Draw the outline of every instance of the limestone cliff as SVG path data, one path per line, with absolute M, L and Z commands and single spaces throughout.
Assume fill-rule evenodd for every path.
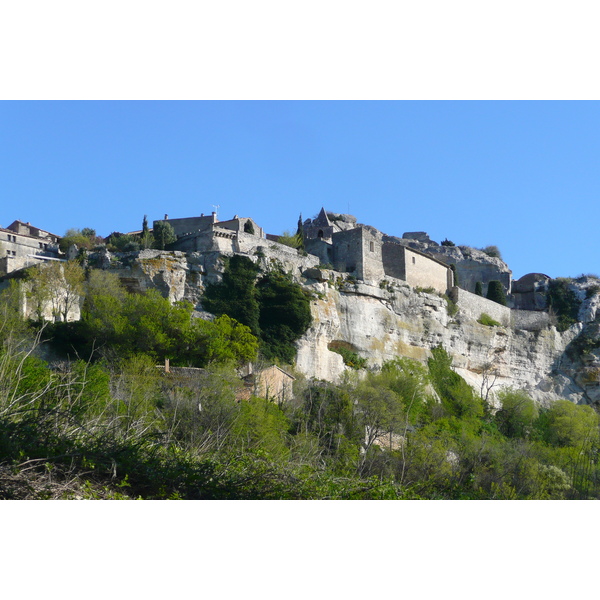
M 280 266 L 293 275 L 295 280 L 313 292 L 312 310 L 313 324 L 299 341 L 296 368 L 309 377 L 336 381 L 346 369 L 341 356 L 329 349 L 341 344 L 367 359 L 369 367 L 377 368 L 385 361 L 402 356 L 426 362 L 432 348 L 441 344 L 452 356 L 455 370 L 478 390 L 493 392 L 501 386 L 513 386 L 527 390 L 536 401 L 546 405 L 561 396 L 579 404 L 600 402 L 600 350 L 595 346 L 600 337 L 600 325 L 596 321 L 600 297 L 595 281 L 574 282 L 572 286 L 581 301 L 579 321 L 562 333 L 556 330 L 547 312 L 515 311 L 454 287 L 455 308 L 441 295 L 420 291 L 399 280 L 388 278 L 376 286 L 353 280 L 349 275 L 317 268 L 319 260 L 313 255 L 304 256 L 296 250 L 263 240 L 260 247 L 247 255 L 264 269 Z M 143 290 L 154 286 L 172 301 L 187 299 L 202 311 L 201 299 L 205 283 L 219 280 L 223 271 L 222 252 L 166 252 L 153 250 L 116 256 L 95 257 L 98 266 L 114 270 L 131 289 Z M 496 326 L 483 325 L 477 321 L 484 311 L 501 324 Z

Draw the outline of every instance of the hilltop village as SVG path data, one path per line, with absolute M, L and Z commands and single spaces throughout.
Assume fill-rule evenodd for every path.
M 94 246 L 86 250 L 65 243 L 66 239 L 19 220 L 0 230 L 0 289 L 26 269 L 39 264 L 78 258 L 86 267 L 113 271 L 132 293 L 155 288 L 173 303 L 184 299 L 194 304 L 197 317 L 212 318 L 202 305 L 205 286 L 223 279 L 223 256 L 245 256 L 266 271 L 276 265 L 312 294 L 313 325 L 298 342 L 294 368 L 306 376 L 335 381 L 349 368 L 336 351 L 343 347 L 361 358 L 373 369 L 400 355 L 426 362 L 433 348 L 441 344 L 452 354 L 454 367 L 472 386 L 481 387 L 489 365 L 493 363 L 499 385 L 514 385 L 528 390 L 539 402 L 549 402 L 557 393 L 585 403 L 600 400 L 600 383 L 588 373 L 600 366 L 600 357 L 589 357 L 583 371 L 580 365 L 572 365 L 562 355 L 574 335 L 596 318 L 595 281 L 591 279 L 571 284 L 581 309 L 563 333 L 556 330 L 556 309 L 549 305 L 550 277 L 534 272 L 513 282 L 512 273 L 494 246 L 480 250 L 444 240 L 436 243 L 424 232 L 406 232 L 399 238 L 358 222 L 353 215 L 330 213 L 323 208 L 315 217 L 298 221 L 297 233 L 292 238 L 267 233 L 253 218 L 236 216 L 222 221 L 215 214 L 155 220 L 152 228 L 96 239 Z M 64 312 L 68 320 L 78 320 L 80 306 L 76 302 Z M 49 321 L 63 318 L 49 304 L 43 313 Z M 28 317 L 34 309 L 24 296 L 23 313 Z M 114 246 L 119 239 L 130 241 L 119 249 Z M 578 322 L 579 331 L 570 324 Z
M 0 376 L 5 392 L 0 401 L 0 497 L 292 498 L 600 498 L 600 471 L 596 463 L 600 439 L 600 280 L 594 276 L 555 279 L 533 272 L 516 281 L 496 246 L 478 249 L 430 239 L 426 232 L 406 232 L 397 237 L 323 208 L 314 218 L 299 219 L 295 233 L 270 234 L 250 216 L 220 220 L 217 214 L 143 221 L 143 229 L 100 238 L 93 229 L 69 230 L 62 237 L 19 220 L 0 230 Z M 34 481 L 26 477 L 37 463 Z
M 495 253 L 462 246 L 458 247 L 446 240 L 440 244 L 431 240 L 425 232 L 405 232 L 401 238 L 387 235 L 368 225 L 359 224 L 354 216 L 328 212 L 323 208 L 315 218 L 298 221 L 298 230 L 301 234 L 303 255 L 319 261 L 317 265 L 352 277 L 357 281 L 378 284 L 385 279 L 403 281 L 415 288 L 432 289 L 442 294 L 451 293 L 454 288 L 475 294 L 480 284 L 479 296 L 487 296 L 489 281 L 500 281 L 507 297 L 507 305 L 514 309 L 533 311 L 545 310 L 544 295 L 550 277 L 537 273 L 529 274 L 514 282 L 510 269 Z M 254 257 L 264 251 L 273 250 L 289 254 L 289 246 L 279 244 L 280 236 L 268 234 L 251 218 L 236 216 L 220 222 L 214 212 L 207 216 L 168 219 L 168 215 L 153 224 L 168 223 L 177 239 L 165 245 L 165 250 L 187 254 L 204 253 L 242 254 Z M 0 277 L 44 262 L 65 260 L 76 256 L 79 249 L 75 246 L 64 252 L 60 251 L 61 237 L 19 220 L 4 228 L 0 227 Z M 95 249 L 100 252 L 110 240 L 110 235 Z M 126 236 L 141 237 L 142 231 L 134 231 Z

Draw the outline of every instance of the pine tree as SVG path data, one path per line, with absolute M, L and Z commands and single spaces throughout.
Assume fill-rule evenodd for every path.
M 483 292 L 482 283 L 483 282 L 477 281 L 475 287 L 475 291 L 474 293 L 479 296 L 483 296 Z

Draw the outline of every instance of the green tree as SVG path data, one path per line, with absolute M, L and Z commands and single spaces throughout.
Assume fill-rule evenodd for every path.
M 453 276 L 453 285 L 458 287 L 459 285 L 460 287 L 460 280 L 457 269 L 455 264 L 451 263 L 450 266 Z
M 489 299 L 504 306 L 507 306 L 507 300 L 505 292 L 501 282 L 496 280 L 493 280 L 488 283 L 487 299 Z
M 496 412 L 494 418 L 501 432 L 505 435 L 512 438 L 526 438 L 531 431 L 533 424 L 539 416 L 538 409 L 535 403 L 524 391 L 511 388 L 502 388 L 496 395 L 502 407 Z
M 82 229 L 74 228 L 69 228 L 59 242 L 59 247 L 62 252 L 66 252 L 70 246 L 75 245 L 79 248 L 90 250 L 94 247 L 102 243 L 102 238 L 97 235 L 95 229 L 87 227 Z
M 251 332 L 255 335 L 260 335 L 259 315 L 260 311 L 255 284 L 256 278 L 260 270 L 258 266 L 248 258 L 240 255 L 235 255 L 226 261 L 222 282 L 217 284 L 207 284 L 202 300 L 202 304 L 204 309 L 218 316 L 227 315 L 250 328 Z
M 475 289 L 474 293 L 479 296 L 483 296 L 483 291 L 482 282 L 478 281 L 477 281 L 475 285 Z
M 262 351 L 267 359 L 280 359 L 287 363 L 293 362 L 296 354 L 295 341 L 305 333 L 312 321 L 309 297 L 299 285 L 294 283 L 290 275 L 286 274 L 279 270 L 274 270 L 261 278 L 257 285 L 258 299 L 260 310 L 259 322 L 262 342 Z
M 443 347 L 439 346 L 432 349 L 432 358 L 428 359 L 428 365 L 432 384 L 440 399 L 443 406 L 449 414 L 459 418 L 470 417 L 478 418 L 483 416 L 483 403 L 466 381 L 451 369 L 452 359 Z
M 284 245 L 294 248 L 298 249 L 302 249 L 303 245 L 303 241 L 301 237 L 286 230 L 278 237 L 277 242 Z
M 546 437 L 550 443 L 560 446 L 572 446 L 578 448 L 586 448 L 599 443 L 599 416 L 590 406 L 576 405 L 566 400 L 556 400 L 545 413 L 546 429 Z
M 149 229 L 147 215 L 144 215 L 142 227 L 142 232 L 140 242 L 141 247 L 144 249 L 150 248 L 152 245 L 152 235 Z
M 154 240 L 153 248 L 163 250 L 170 244 L 174 243 L 177 239 L 172 225 L 167 221 L 157 221 L 154 226 L 153 232 Z
M 290 424 L 286 416 L 276 404 L 261 398 L 252 398 L 241 403 L 239 412 L 232 426 L 232 437 L 238 447 L 263 450 L 268 453 L 270 457 L 281 460 L 287 458 L 289 451 L 287 444 L 288 431 Z
M 33 336 L 28 323 L 23 317 L 21 310 L 24 295 L 21 283 L 14 280 L 10 280 L 8 288 L 0 291 L 0 351 L 4 348 L 17 349 L 30 344 Z
M 30 298 L 35 308 L 36 315 L 38 320 L 43 320 L 47 308 L 51 309 L 53 320 L 57 321 L 61 319 L 66 322 L 73 311 L 78 305 L 83 294 L 85 275 L 83 268 L 76 261 L 69 261 L 64 263 L 54 262 L 37 266 L 29 270 L 28 276 L 31 287 Z

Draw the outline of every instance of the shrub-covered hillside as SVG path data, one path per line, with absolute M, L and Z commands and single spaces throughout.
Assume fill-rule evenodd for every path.
M 452 369 L 450 358 L 442 348 L 435 349 L 427 366 L 401 357 L 362 378 L 349 376 L 339 385 L 296 378 L 294 398 L 279 405 L 259 397 L 239 401 L 242 383 L 235 369 L 273 339 L 287 343 L 290 339 L 276 330 L 278 298 L 295 297 L 285 277 L 276 273 L 271 289 L 264 279 L 252 279 L 251 293 L 257 296 L 256 329 L 239 323 L 223 303 L 222 316 L 211 322 L 194 319 L 188 304 L 171 305 L 155 293 L 129 295 L 108 274 L 91 270 L 84 283 L 86 293 L 81 322 L 46 325 L 22 320 L 18 306 L 18 283 L 0 294 L 0 498 L 45 498 L 334 499 L 498 498 L 502 499 L 600 498 L 599 474 L 596 458 L 600 445 L 598 415 L 590 408 L 558 400 L 548 409 L 538 407 L 522 391 L 507 389 L 498 393 L 500 409 L 493 408 Z M 166 373 L 155 366 L 166 358 L 181 365 L 203 368 Z

